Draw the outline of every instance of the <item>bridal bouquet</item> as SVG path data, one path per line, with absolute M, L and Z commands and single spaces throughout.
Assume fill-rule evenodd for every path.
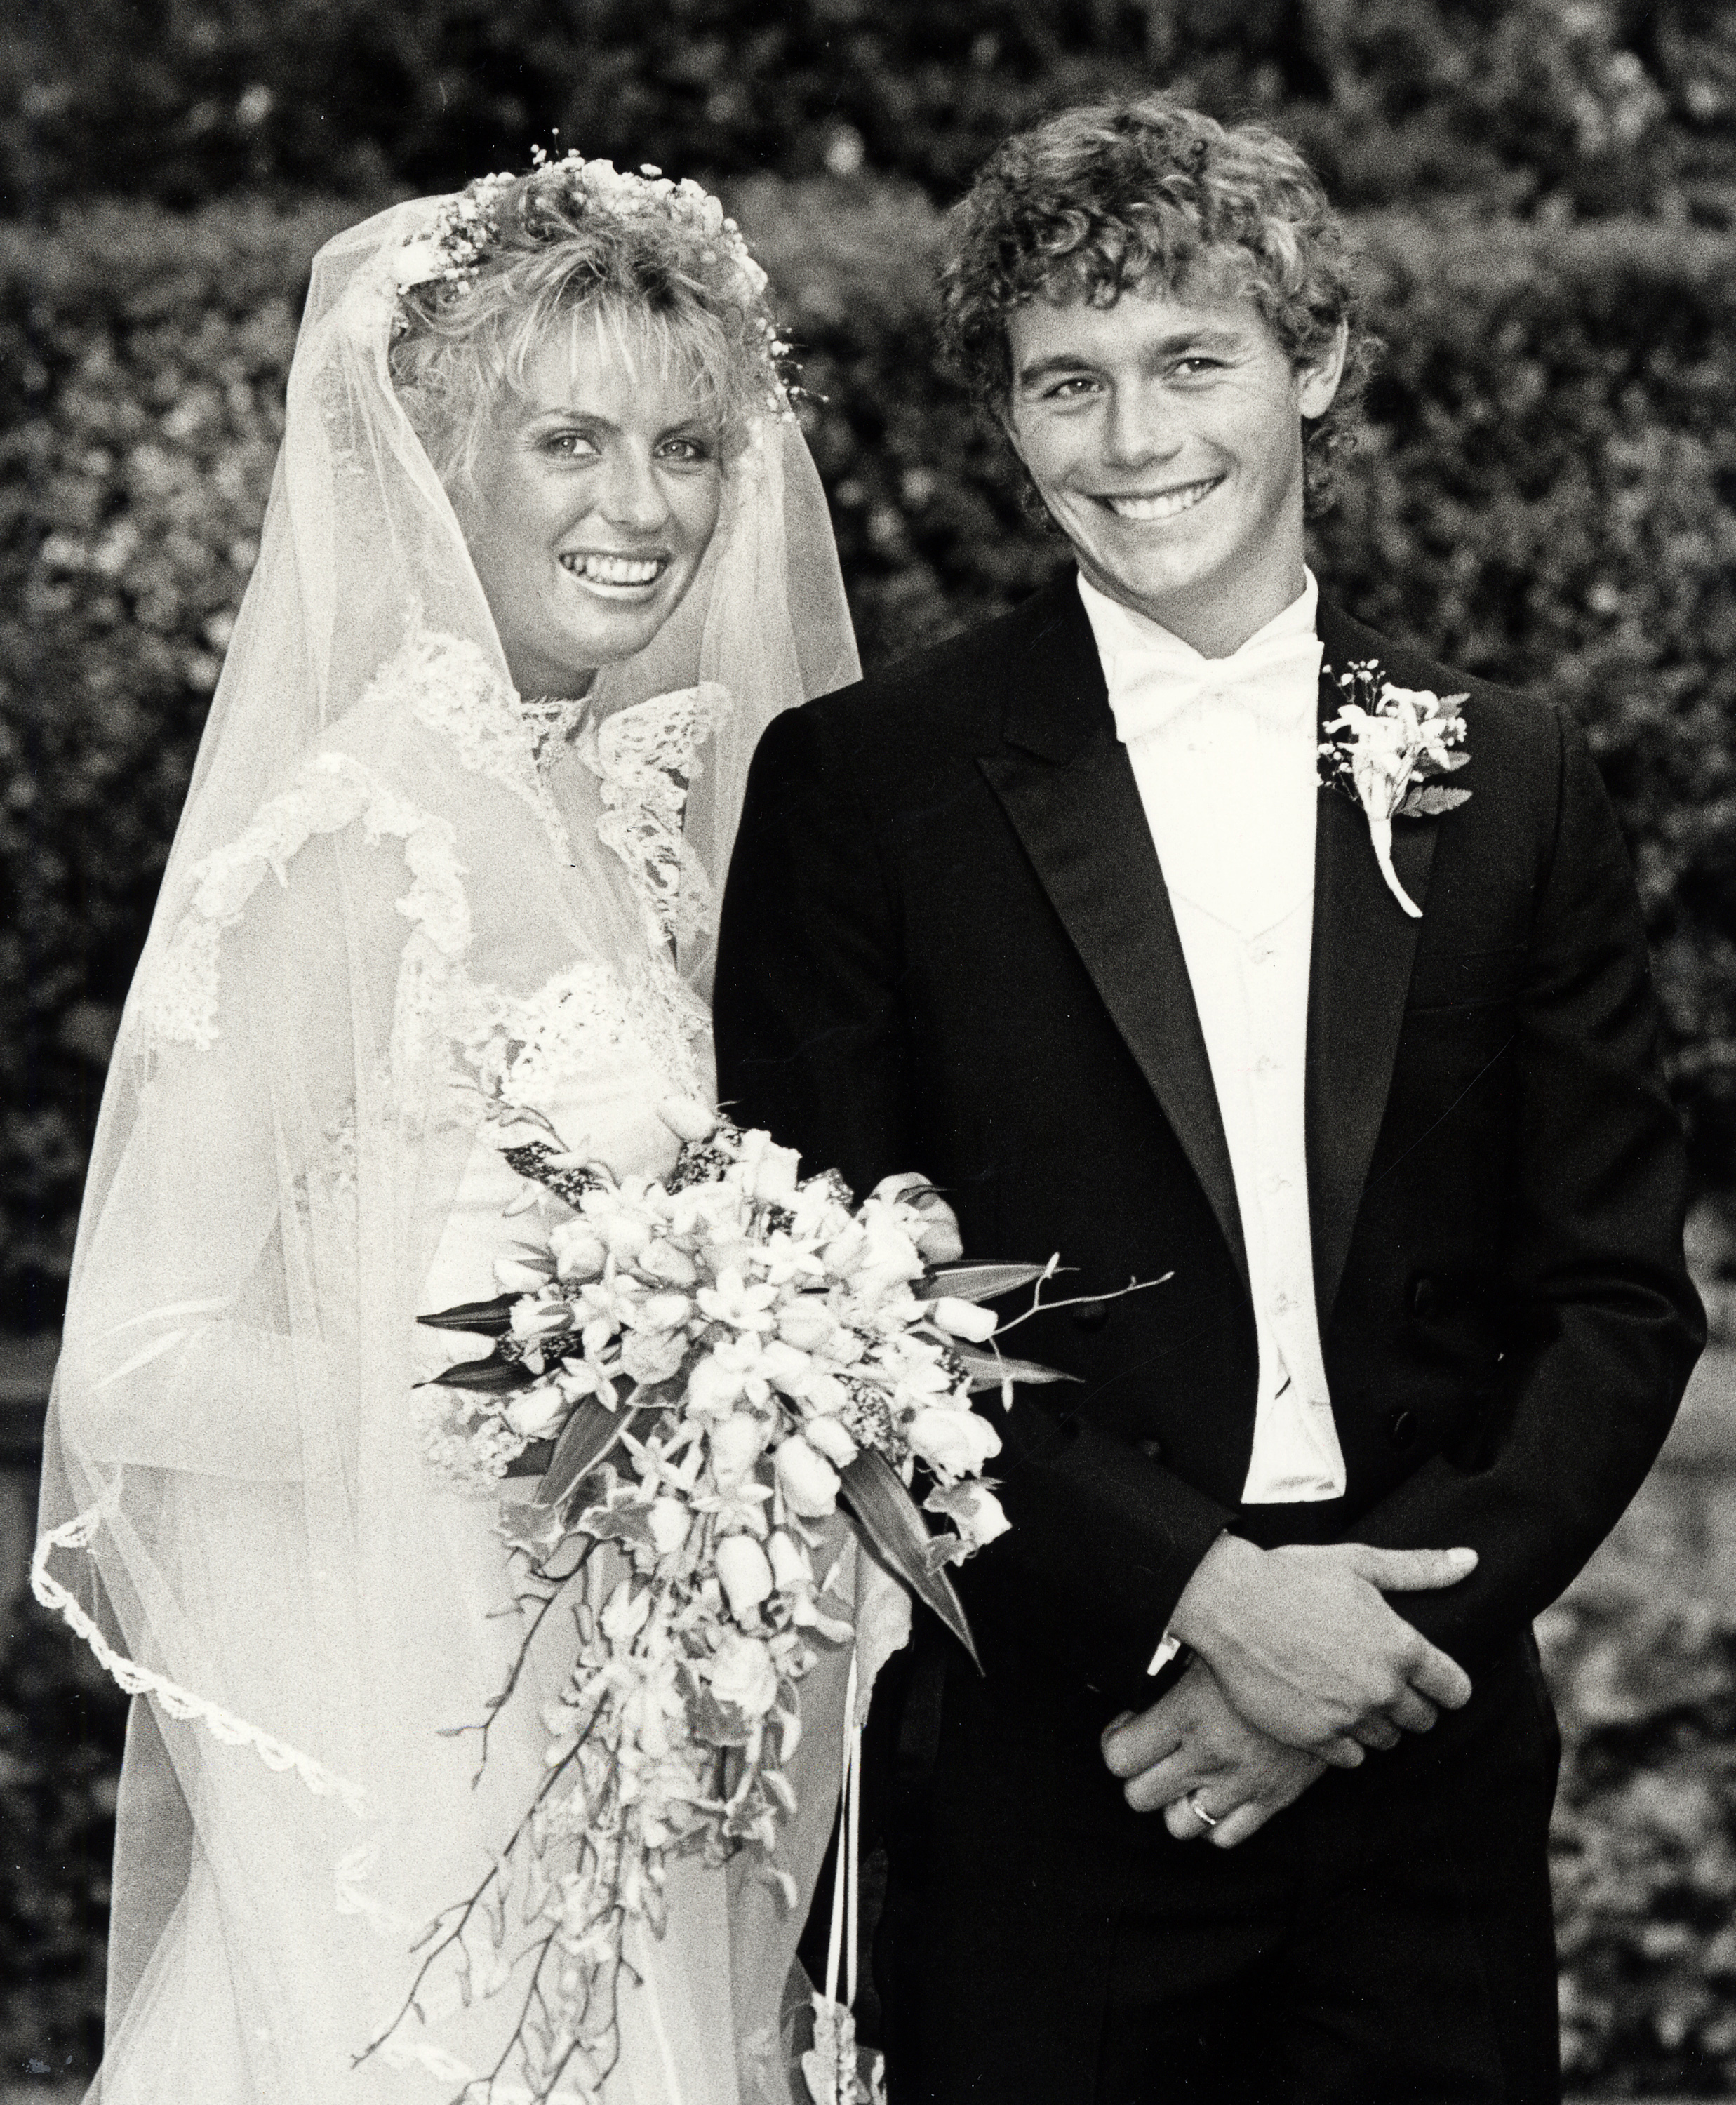
M 519 1829 L 472 1896 L 438 1919 L 407 2009 L 428 2009 L 423 1984 L 443 1959 L 467 1999 L 512 1986 L 523 2010 L 513 2041 L 533 2099 L 596 2097 L 616 2050 L 615 1991 L 628 1923 L 661 1929 L 665 1857 L 677 1849 L 719 1863 L 740 1850 L 793 1901 L 794 1884 L 776 1860 L 781 1823 L 796 1802 L 783 1768 L 801 1732 L 797 1687 L 822 1646 L 852 1635 L 833 1587 L 840 1507 L 881 1559 L 971 1644 L 947 1569 L 1004 1531 L 1007 1522 L 982 1473 L 1000 1443 L 972 1393 L 1063 1377 L 998 1351 L 996 1317 L 979 1301 L 1046 1279 L 1054 1266 L 930 1265 L 920 1184 L 893 1179 L 859 1206 L 834 1174 L 799 1180 L 797 1155 L 682 1099 L 661 1109 L 683 1145 L 666 1178 L 624 1178 L 539 1140 L 507 1152 L 526 1186 L 526 1242 L 497 1264 L 498 1297 L 422 1318 L 426 1324 L 492 1338 L 492 1349 L 437 1378 L 454 1398 L 446 1437 L 472 1445 L 488 1470 L 540 1474 L 534 1496 L 502 1506 L 507 1536 L 526 1559 L 533 1617 L 514 1683 L 539 1625 L 557 1599 L 576 1600 L 577 1654 L 551 1718 L 547 1777 Z M 597 1544 L 618 1551 L 612 1584 L 573 1587 Z M 831 2098 L 854 2094 L 853 2070 L 822 2085 Z M 507 1928 L 512 1919 L 533 1926 L 528 1952 Z

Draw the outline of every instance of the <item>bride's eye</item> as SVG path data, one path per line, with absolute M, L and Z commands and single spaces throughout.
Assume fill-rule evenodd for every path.
M 548 450 L 563 458 L 570 459 L 593 458 L 598 454 L 599 449 L 588 436 L 579 431 L 562 431 L 553 435 L 545 443 Z
M 694 434 L 678 434 L 664 439 L 656 449 L 660 458 L 669 460 L 678 465 L 702 463 L 714 458 L 715 449 L 707 439 Z

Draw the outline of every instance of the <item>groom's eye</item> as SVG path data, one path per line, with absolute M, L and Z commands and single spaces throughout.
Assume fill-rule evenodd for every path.
M 1098 383 L 1094 376 L 1081 374 L 1069 377 L 1057 382 L 1045 391 L 1044 399 L 1049 400 L 1077 400 L 1095 388 Z

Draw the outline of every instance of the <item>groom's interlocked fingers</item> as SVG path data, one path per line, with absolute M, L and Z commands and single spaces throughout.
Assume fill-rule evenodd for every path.
M 1170 1832 L 1179 1841 L 1208 1836 L 1216 1848 L 1233 1848 L 1299 1797 L 1327 1767 L 1319 1757 L 1292 1747 L 1251 1725 L 1234 1709 L 1211 1670 L 1197 1658 L 1174 1687 L 1145 1713 L 1119 1719 L 1103 1736 L 1104 1759 L 1113 1774 L 1124 1780 L 1125 1801 L 1135 1812 L 1163 1811 Z
M 1262 1549 L 1226 1535 L 1212 1545 L 1184 1590 L 1170 1620 L 1170 1630 L 1207 1661 L 1237 1711 L 1263 1732 L 1341 1768 L 1358 1766 L 1367 1747 L 1389 1747 L 1400 1730 L 1427 1730 L 1442 1708 L 1457 1709 L 1469 1699 L 1472 1684 L 1462 1669 L 1387 1606 L 1383 1593 L 1430 1590 L 1457 1584 L 1475 1567 L 1476 1554 L 1469 1549 L 1384 1550 L 1358 1544 Z

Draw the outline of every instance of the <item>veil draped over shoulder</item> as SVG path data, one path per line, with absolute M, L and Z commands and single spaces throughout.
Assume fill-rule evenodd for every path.
M 754 744 L 774 713 L 853 678 L 857 666 L 821 489 L 797 426 L 767 413 L 727 472 L 722 522 L 689 597 L 641 657 L 600 675 L 575 740 L 518 698 L 453 509 L 389 382 L 393 252 L 429 226 L 440 199 L 403 203 L 335 239 L 318 257 L 289 386 L 288 422 L 262 541 L 116 1048 L 92 1163 L 48 1434 L 38 1591 L 110 1652 L 136 1701 L 120 1809 L 105 2105 L 201 2098 L 223 2105 L 451 2098 L 499 2051 L 511 1993 L 429 2016 L 419 2056 L 351 2060 L 404 1999 L 414 1931 L 475 1885 L 539 1780 L 537 1735 L 498 1740 L 479 1770 L 477 1723 L 517 1656 L 517 1628 L 501 1544 L 477 1521 L 478 1494 L 430 1468 L 413 1399 L 429 1335 L 415 1321 L 485 1110 L 478 1078 L 537 1054 L 537 1033 L 647 1046 L 668 1087 L 710 1093 L 707 994 L 715 911 Z M 663 1972 L 664 2031 L 703 2023 L 721 1990 L 742 2064 L 705 2092 L 627 2052 L 609 2099 L 726 2105 L 784 2094 L 763 2054 L 802 1916 L 733 1888 L 727 1919 L 672 1932 Z M 809 1810 L 790 1839 L 805 1897 L 835 1801 L 843 1662 L 816 1669 Z

